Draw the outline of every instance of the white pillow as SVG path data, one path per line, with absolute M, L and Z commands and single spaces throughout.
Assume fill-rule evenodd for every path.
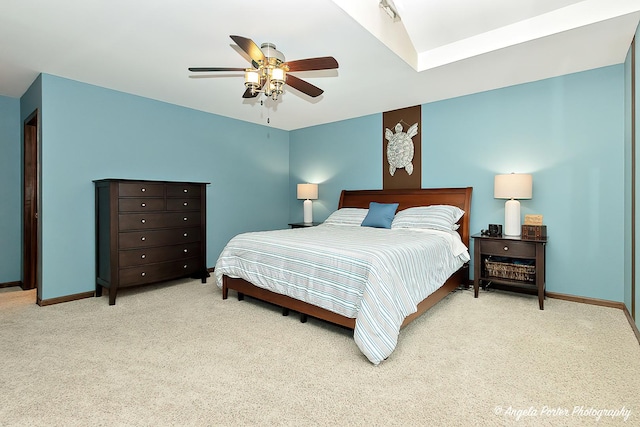
M 333 212 L 324 222 L 324 224 L 340 225 L 355 226 L 360 226 L 362 223 L 368 212 L 368 209 L 360 208 L 342 208 Z
M 429 206 L 408 208 L 398 212 L 395 216 L 391 226 L 392 229 L 403 228 L 422 228 L 449 231 L 456 230 L 460 227 L 456 222 L 466 213 L 461 209 L 457 207 L 448 205 L 433 205 Z

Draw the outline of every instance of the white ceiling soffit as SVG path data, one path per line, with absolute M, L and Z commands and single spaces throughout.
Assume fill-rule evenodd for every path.
M 491 52 L 637 12 L 640 7 L 639 0 L 486 0 L 480 1 L 458 0 L 386 0 L 398 13 L 400 19 L 393 19 L 380 7 L 371 7 L 380 4 L 380 0 L 332 0 L 341 8 L 417 71 L 423 71 Z

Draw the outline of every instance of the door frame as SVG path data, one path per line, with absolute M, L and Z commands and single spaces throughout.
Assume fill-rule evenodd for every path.
M 41 269 L 41 222 L 39 216 L 40 198 L 41 156 L 40 131 L 41 127 L 39 110 L 35 109 L 25 120 L 23 124 L 22 195 L 23 225 L 22 229 L 23 235 L 23 275 L 22 286 L 24 290 L 37 288 L 37 301 L 41 300 L 42 290 L 40 273 Z

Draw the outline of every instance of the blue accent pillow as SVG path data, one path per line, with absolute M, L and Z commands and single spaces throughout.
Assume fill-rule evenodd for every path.
M 390 228 L 397 209 L 399 205 L 398 203 L 385 204 L 374 202 L 370 202 L 368 213 L 362 222 L 361 226 L 380 228 Z

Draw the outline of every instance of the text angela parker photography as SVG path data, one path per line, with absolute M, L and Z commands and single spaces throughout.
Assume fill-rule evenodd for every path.
M 619 418 L 622 420 L 627 421 L 633 411 L 623 406 L 619 408 L 596 408 L 591 406 L 553 407 L 547 405 L 538 408 L 531 406 L 532 407 L 523 408 L 496 406 L 493 411 L 497 415 L 510 418 L 517 420 L 528 417 L 545 417 L 549 418 L 556 417 L 588 417 L 599 421 L 603 418 Z

